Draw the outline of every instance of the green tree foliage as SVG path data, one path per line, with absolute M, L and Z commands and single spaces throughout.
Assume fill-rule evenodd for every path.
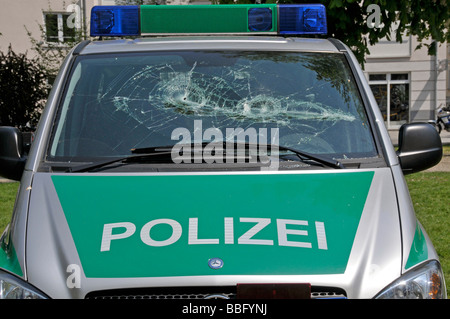
M 40 65 L 45 69 L 49 82 L 52 83 L 57 74 L 64 59 L 73 47 L 85 39 L 85 37 L 82 30 L 75 30 L 73 38 L 65 39 L 64 43 L 58 42 L 48 42 L 45 38 L 45 31 L 43 26 L 39 24 L 40 32 L 40 38 L 38 39 L 34 38 L 30 31 L 25 28 L 32 45 L 32 49 L 36 54 L 37 59 Z
M 448 26 L 449 16 L 448 0 L 321 0 L 279 0 L 278 3 L 321 3 L 327 8 L 328 30 L 328 35 L 341 40 L 351 48 L 360 62 L 363 63 L 365 55 L 369 53 L 368 44 L 374 44 L 384 37 L 390 38 L 391 31 L 395 33 L 396 39 L 390 39 L 400 42 L 403 34 L 416 36 L 421 43 L 418 47 L 427 46 L 429 55 L 436 54 L 436 43 L 443 43 L 450 40 L 450 35 Z M 377 5 L 380 9 L 380 25 L 376 26 L 367 23 L 373 11 L 368 10 L 369 5 Z M 214 0 L 215 3 L 223 4 L 236 3 L 232 0 Z M 237 3 L 254 3 L 256 0 L 237 0 Z M 264 3 L 274 3 L 274 0 L 268 0 Z M 421 42 L 427 39 L 434 40 L 427 42 Z
M 7 53 L 0 52 L 0 125 L 7 126 L 15 126 L 24 130 L 28 127 L 32 127 L 36 125 L 48 94 L 48 86 L 46 80 L 46 74 L 44 68 L 40 65 L 36 59 L 31 59 L 27 58 L 26 54 L 15 54 L 10 46 Z

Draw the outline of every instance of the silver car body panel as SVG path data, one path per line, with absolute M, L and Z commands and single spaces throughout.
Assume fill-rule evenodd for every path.
M 91 54 L 168 50 L 210 49 L 292 51 L 311 51 L 337 53 L 345 51 L 351 64 L 357 65 L 356 58 L 344 44 L 340 50 L 329 40 L 311 39 L 293 39 L 261 37 L 184 37 L 92 42 L 74 55 L 74 49 L 67 57 L 56 80 L 41 119 L 29 156 L 22 179 L 12 220 L 7 236 L 13 243 L 24 278 L 50 296 L 56 298 L 83 298 L 89 291 L 131 287 L 211 286 L 232 285 L 241 282 L 265 283 L 272 282 L 308 282 L 314 285 L 340 287 L 346 291 L 349 298 L 372 298 L 384 287 L 404 273 L 418 223 L 416 219 L 403 174 L 380 112 L 362 71 L 357 67 L 355 76 L 365 92 L 375 123 L 375 131 L 388 167 L 373 169 L 374 175 L 344 274 L 314 275 L 233 275 L 127 278 L 87 278 L 82 270 L 81 288 L 68 288 L 68 265 L 82 265 L 81 261 L 56 191 L 51 179 L 54 174 L 39 171 L 39 167 L 44 158 L 56 110 L 75 55 L 80 54 Z M 423 229 L 428 244 L 428 259 L 439 259 Z M 288 174 L 323 174 L 323 170 L 303 172 L 298 170 Z M 362 170 L 344 170 L 348 173 Z M 250 174 L 269 174 L 261 172 L 253 172 Z M 139 174 L 144 177 L 153 174 Z M 276 172 L 283 175 L 287 172 Z
M 339 287 L 346 290 L 349 298 L 370 298 L 401 274 L 401 235 L 394 188 L 389 168 L 376 169 L 370 188 L 355 237 L 345 272 L 342 274 L 328 275 L 234 275 L 153 277 L 125 278 L 88 278 L 82 273 L 80 289 L 69 289 L 65 283 L 71 272 L 67 271 L 69 265 L 82 265 L 77 248 L 74 242 L 57 193 L 51 179 L 52 174 L 39 173 L 35 175 L 30 203 L 32 207 L 40 207 L 30 214 L 28 223 L 39 227 L 29 227 L 27 245 L 27 270 L 29 282 L 42 290 L 51 297 L 64 298 L 81 298 L 90 291 L 136 287 L 185 286 L 225 286 L 240 283 L 279 283 L 290 282 L 301 283 L 306 282 L 319 286 Z M 322 170 L 305 173 L 297 172 L 293 174 L 326 174 Z M 238 173 L 239 175 L 268 174 L 262 172 Z M 187 213 L 195 214 L 195 207 L 186 207 Z M 120 174 L 124 176 L 136 176 L 136 174 Z M 151 174 L 140 174 L 139 176 L 156 176 Z M 97 196 L 105 196 L 100 189 Z M 180 174 L 166 173 L 167 177 Z M 216 173 L 207 173 L 211 175 L 221 175 Z M 218 194 L 222 190 L 219 185 Z M 123 220 L 127 220 L 125 212 Z M 98 245 L 99 241 L 91 244 Z

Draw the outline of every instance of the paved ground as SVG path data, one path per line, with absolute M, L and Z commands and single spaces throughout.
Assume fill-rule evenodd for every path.
M 443 145 L 450 145 L 450 132 L 443 130 L 440 135 Z M 398 144 L 398 130 L 389 130 L 389 134 L 391 138 L 392 142 L 395 146 Z
M 444 155 L 440 163 L 434 167 L 426 171 L 445 171 L 449 172 L 450 170 L 450 154 L 444 154 Z M 440 134 L 443 145 L 450 145 L 450 132 L 444 131 Z M 398 139 L 398 131 L 394 130 L 390 131 L 389 132 L 393 145 L 397 145 Z M 6 179 L 5 179 L 1 177 L 0 178 L 0 183 L 11 182 L 13 181 Z

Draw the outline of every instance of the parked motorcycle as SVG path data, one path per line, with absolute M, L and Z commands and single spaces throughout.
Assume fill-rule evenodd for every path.
M 439 108 L 437 111 L 437 119 L 435 120 L 427 121 L 431 124 L 435 126 L 439 134 L 440 134 L 443 129 L 444 129 L 449 132 L 450 132 L 450 105 L 445 106 L 447 107 Z

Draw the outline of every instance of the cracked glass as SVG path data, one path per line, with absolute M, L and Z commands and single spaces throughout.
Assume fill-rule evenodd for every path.
M 315 154 L 326 154 L 334 158 L 360 158 L 377 156 L 376 149 L 362 101 L 346 60 L 342 54 L 329 53 L 212 51 L 177 51 L 171 52 L 130 53 L 79 56 L 74 65 L 56 121 L 47 158 L 52 160 L 79 161 L 130 155 L 132 149 L 172 145 L 181 141 L 172 134 L 181 127 L 192 135 L 192 142 L 209 142 L 212 134 L 203 134 L 208 129 L 224 140 L 230 140 L 226 130 L 240 128 L 247 132 L 251 129 L 258 134 L 263 129 L 277 131 L 277 140 L 271 140 L 269 133 L 266 144 L 275 143 Z

